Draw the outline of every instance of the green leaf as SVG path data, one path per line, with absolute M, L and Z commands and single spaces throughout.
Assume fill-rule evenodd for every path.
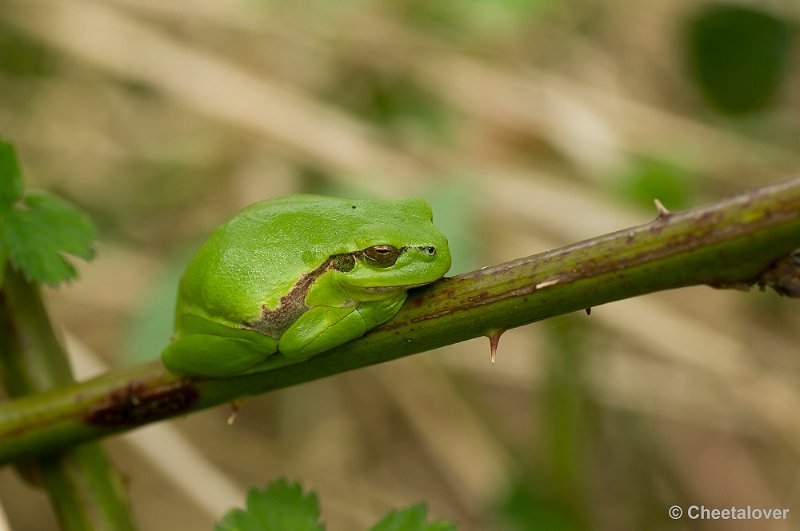
M 74 266 L 67 260 L 65 255 L 73 255 L 89 261 L 93 256 L 92 244 L 96 238 L 96 231 L 89 218 L 78 209 L 56 197 L 42 193 L 23 195 L 22 176 L 13 145 L 0 140 L 0 271 L 4 268 L 6 259 L 30 281 L 55 285 L 75 277 L 76 273 Z
M 627 169 L 619 176 L 614 184 L 614 192 L 621 197 L 648 210 L 653 210 L 653 199 L 659 199 L 665 207 L 671 210 L 680 210 L 688 208 L 695 200 L 697 183 L 701 181 L 698 176 L 674 164 L 657 159 L 640 157 L 633 159 Z
M 73 255 L 89 261 L 93 256 L 92 244 L 96 237 L 96 231 L 89 218 L 76 208 L 57 197 L 41 193 L 26 195 L 15 209 L 0 205 L 0 245 L 14 267 L 22 272 L 28 280 L 55 285 L 73 278 L 76 274 L 74 266 L 66 259 L 65 255 Z
M 280 479 L 273 482 L 263 490 L 252 489 L 248 492 L 245 510 L 235 509 L 228 512 L 222 520 L 215 527 L 215 531 L 324 531 L 324 526 L 319 521 L 319 504 L 316 494 L 312 492 L 304 496 L 301 483 L 291 483 L 285 479 Z
M 754 3 L 726 3 L 704 3 L 702 9 L 689 21 L 686 42 L 689 66 L 695 81 L 708 102 L 720 110 L 732 114 L 762 111 L 772 100 L 790 71 L 790 57 L 793 29 L 778 11 L 773 12 Z
M 0 140 L 0 206 L 11 206 L 22 196 L 22 184 L 21 173 L 15 151 L 12 145 Z
M 425 523 L 427 509 L 425 503 L 420 503 L 404 509 L 391 511 L 373 527 L 369 531 L 455 531 L 456 525 L 450 522 L 440 521 Z

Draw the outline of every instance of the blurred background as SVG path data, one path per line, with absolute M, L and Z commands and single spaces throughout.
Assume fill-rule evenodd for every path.
M 675 211 L 792 176 L 800 167 L 800 77 L 797 28 L 800 4 L 791 1 L 431 0 L 266 0 L 161 2 L 157 0 L 0 1 L 0 135 L 16 145 L 29 186 L 58 193 L 89 212 L 101 231 L 97 257 L 71 285 L 47 292 L 48 301 L 82 375 L 155 358 L 169 338 L 177 278 L 189 257 L 213 228 L 250 202 L 299 191 L 358 197 L 426 197 L 454 252 L 453 275 L 652 220 L 655 196 Z M 494 366 L 485 338 L 253 398 L 228 427 L 229 408 L 222 407 L 111 438 L 106 445 L 125 479 L 142 530 L 207 529 L 232 505 L 243 505 L 245 490 L 285 475 L 318 492 L 328 530 L 365 530 L 389 509 L 425 500 L 432 516 L 456 521 L 462 530 L 795 529 L 800 525 L 800 321 L 796 302 L 754 290 L 748 293 L 697 287 L 626 300 L 506 332 Z M 7 467 L 0 471 L 0 501 L 15 530 L 57 529 L 45 497 Z M 775 522 L 670 520 L 666 511 L 673 505 L 788 507 L 789 520 Z

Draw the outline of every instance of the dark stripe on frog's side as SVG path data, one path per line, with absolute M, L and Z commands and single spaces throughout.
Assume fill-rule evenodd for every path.
M 334 269 L 341 255 L 335 255 L 330 257 L 314 270 L 301 276 L 297 283 L 293 286 L 287 294 L 282 297 L 275 309 L 270 309 L 262 303 L 261 310 L 261 317 L 255 320 L 244 322 L 242 326 L 278 340 L 289 327 L 302 315 L 309 309 L 305 304 L 306 295 L 316 279 L 329 270 Z
M 366 248 L 355 252 L 329 256 L 322 264 L 312 271 L 302 276 L 289 292 L 280 299 L 278 306 L 274 309 L 269 309 L 262 303 L 260 319 L 244 322 L 242 327 L 254 330 L 260 333 L 278 340 L 293 323 L 309 309 L 305 304 L 306 295 L 313 284 L 321 275 L 330 270 L 338 270 L 344 272 L 351 271 L 355 266 L 356 261 L 365 259 Z M 400 255 L 412 248 L 422 249 L 430 253 L 434 253 L 436 248 L 429 246 L 404 246 L 398 249 Z

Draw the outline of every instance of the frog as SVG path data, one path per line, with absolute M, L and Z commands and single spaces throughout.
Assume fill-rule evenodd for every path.
M 405 303 L 409 290 L 437 281 L 451 268 L 451 255 L 445 235 L 433 224 L 431 206 L 423 199 L 350 199 L 308 194 L 298 194 L 265 200 L 251 205 L 214 230 L 189 263 L 180 279 L 172 340 L 162 353 L 161 359 L 168 370 L 179 375 L 218 378 L 255 373 L 306 360 L 355 339 L 392 318 Z

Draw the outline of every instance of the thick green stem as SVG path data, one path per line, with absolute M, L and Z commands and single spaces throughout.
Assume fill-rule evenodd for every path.
M 121 480 L 99 443 L 88 443 L 45 455 L 40 453 L 36 462 L 23 463 L 23 473 L 47 489 L 63 529 L 72 531 L 109 530 L 130 531 L 134 529 Z M 37 286 L 25 280 L 18 272 L 8 269 L 5 274 L 5 283 L 0 294 L 0 359 L 7 391 L 14 396 L 27 396 L 74 382 L 66 355 L 52 329 Z
M 703 284 L 738 287 L 760 283 L 776 284 L 779 290 L 797 280 L 796 259 L 785 260 L 794 249 L 800 248 L 800 179 L 795 179 L 693 210 L 675 214 L 662 213 L 651 223 L 444 280 L 412 292 L 398 316 L 363 337 L 303 362 L 252 375 L 221 379 L 180 378 L 167 372 L 159 361 L 109 373 L 89 381 L 68 386 L 0 405 L 0 463 L 40 454 L 158 420 L 253 395 L 451 344 L 481 335 L 496 336 L 503 330 L 573 311 L 660 290 Z

